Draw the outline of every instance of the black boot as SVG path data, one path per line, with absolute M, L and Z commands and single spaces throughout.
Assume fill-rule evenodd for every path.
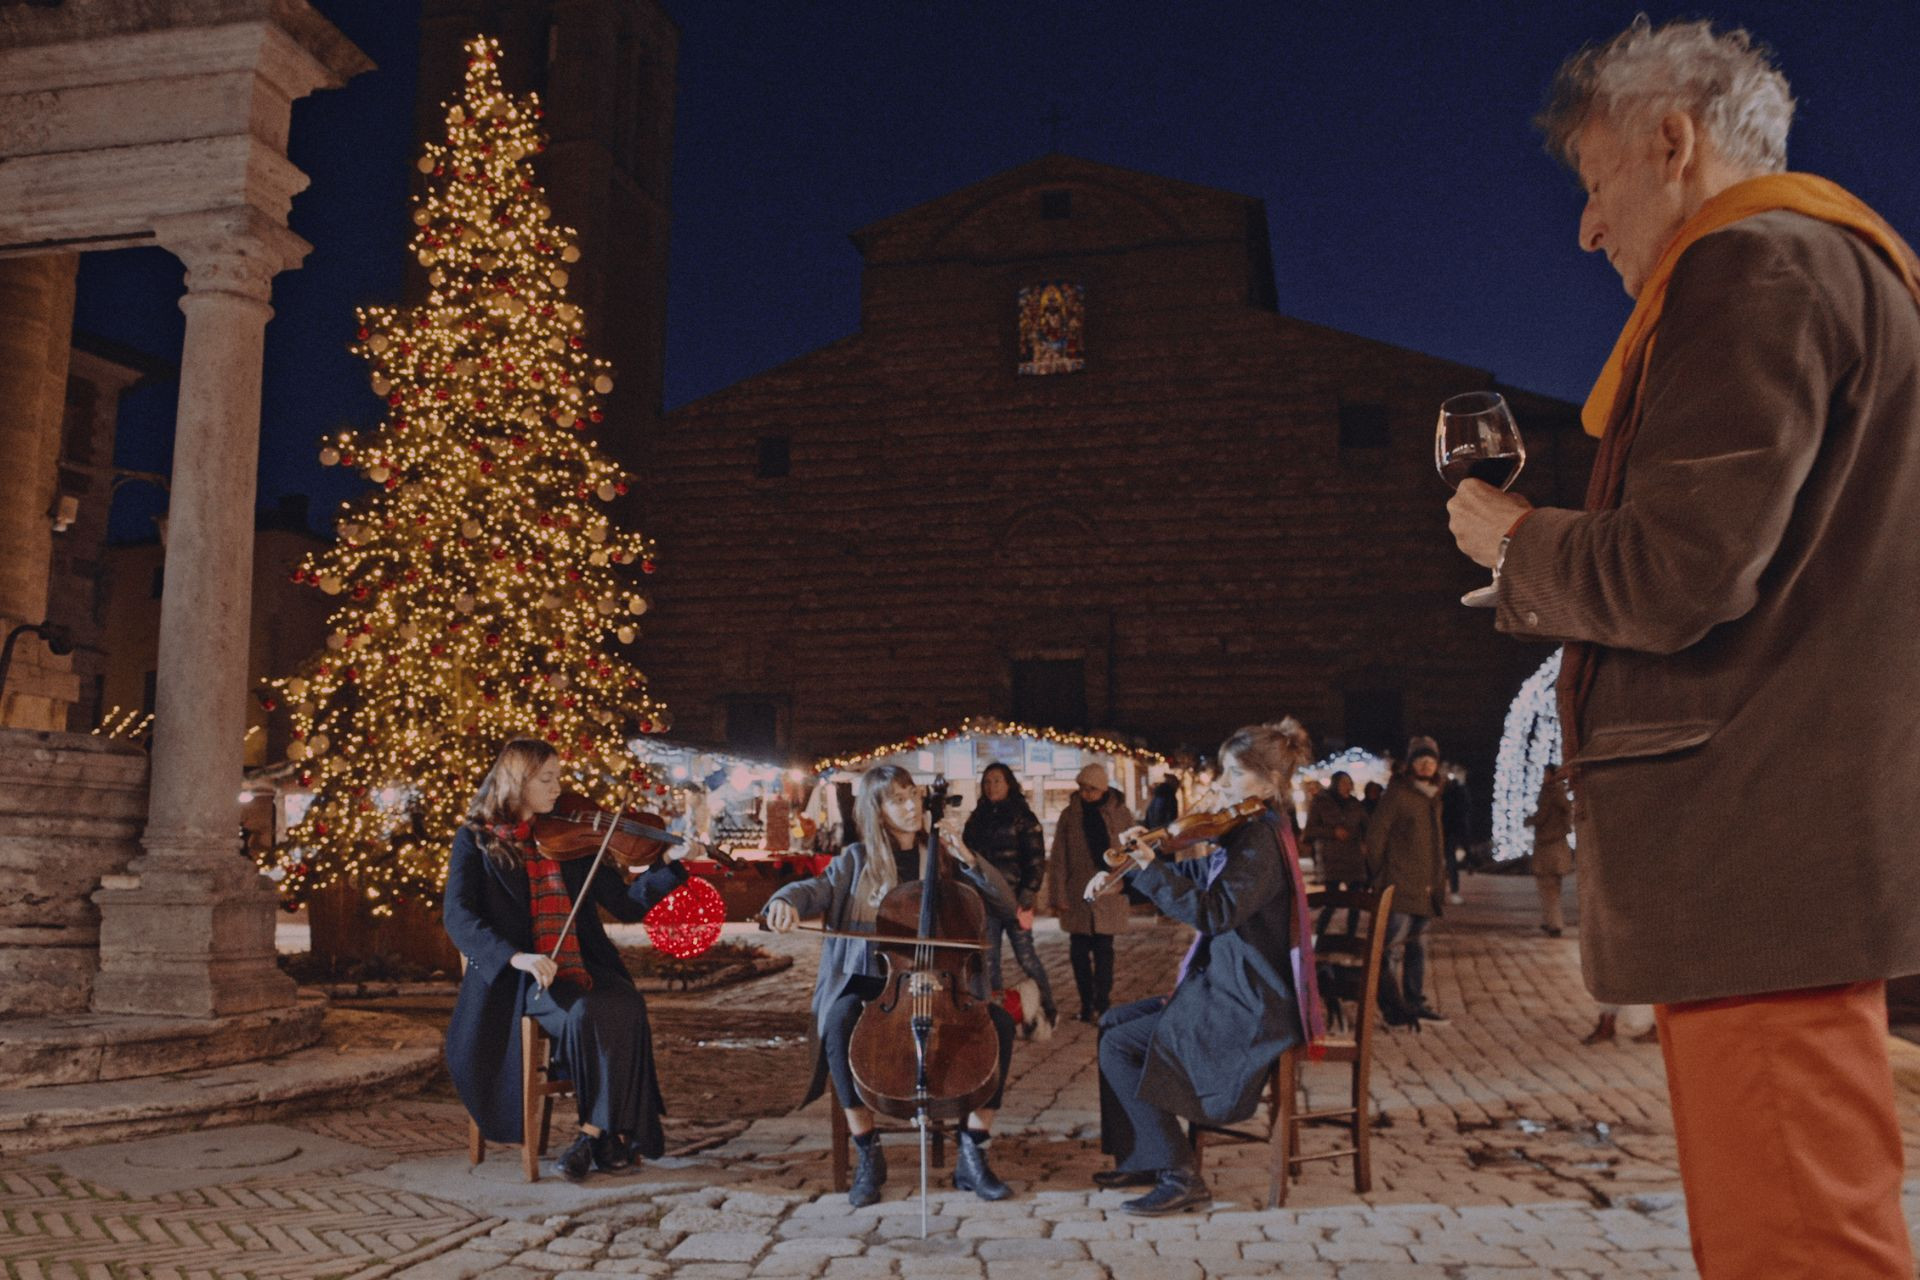
M 961 1190 L 970 1190 L 987 1202 L 1003 1200 L 1012 1194 L 1012 1189 L 995 1175 L 988 1164 L 985 1148 L 991 1136 L 985 1132 L 968 1127 L 961 1131 L 957 1152 L 954 1179 L 955 1186 Z
M 568 1181 L 577 1182 L 582 1180 L 593 1167 L 593 1151 L 596 1139 L 582 1130 L 568 1147 L 564 1149 L 556 1159 L 556 1168 Z
M 1125 1202 L 1122 1207 L 1127 1213 L 1143 1216 L 1161 1216 L 1196 1208 L 1203 1208 L 1211 1204 L 1210 1190 L 1197 1172 L 1181 1169 L 1161 1170 L 1153 1191 L 1142 1197 Z
M 629 1168 L 633 1162 L 630 1141 L 625 1136 L 608 1132 L 600 1135 L 592 1140 L 591 1152 L 594 1165 L 603 1171 L 614 1172 Z
M 887 1167 L 877 1131 L 853 1138 L 858 1152 L 858 1162 L 848 1194 L 850 1204 L 857 1209 L 877 1202 L 881 1197 L 881 1189 L 887 1178 Z

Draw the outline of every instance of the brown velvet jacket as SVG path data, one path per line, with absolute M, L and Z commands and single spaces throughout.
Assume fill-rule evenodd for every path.
M 1920 310 L 1888 264 L 1848 231 L 1782 211 L 1755 216 L 1702 239 L 1679 260 L 1634 411 L 1640 415 L 1618 508 L 1595 513 L 1543 508 L 1524 523 L 1507 549 L 1496 625 L 1518 637 L 1587 641 L 1600 647 L 1580 721 L 1574 794 L 1584 967 L 1589 988 L 1603 1001 L 1668 1003 L 1862 981 L 1920 971 L 1920 850 L 1920 737 L 1913 707 L 1920 690 Z M 1840 826 L 1807 798 L 1848 789 L 1861 820 Z

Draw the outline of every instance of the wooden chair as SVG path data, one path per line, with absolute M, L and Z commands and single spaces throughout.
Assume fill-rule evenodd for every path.
M 1354 1016 L 1352 1037 L 1327 1037 L 1321 1061 L 1349 1064 L 1351 1095 L 1348 1106 L 1310 1111 L 1298 1110 L 1299 1073 L 1307 1054 L 1304 1045 L 1283 1052 L 1275 1065 L 1269 1084 L 1266 1131 L 1190 1123 L 1189 1134 L 1198 1169 L 1206 1139 L 1267 1144 L 1269 1151 L 1268 1209 L 1285 1205 L 1289 1180 L 1296 1180 L 1306 1162 L 1353 1157 L 1355 1192 L 1364 1193 L 1371 1189 L 1369 1106 L 1370 1070 L 1378 985 L 1387 919 L 1395 890 L 1390 886 L 1378 893 L 1354 890 L 1318 890 L 1308 894 L 1309 908 L 1357 911 L 1365 917 L 1363 934 L 1326 932 L 1316 950 L 1317 963 L 1360 967 L 1362 997 Z M 1300 1126 L 1314 1121 L 1331 1121 L 1349 1132 L 1350 1145 L 1311 1154 L 1300 1154 Z
M 851 1178 L 850 1146 L 852 1137 L 843 1109 L 829 1084 L 826 1097 L 831 1119 L 832 1178 L 834 1191 L 844 1193 L 849 1189 Z M 945 1163 L 946 1132 L 951 1123 L 937 1121 L 932 1124 L 930 1138 L 932 1168 L 942 1168 Z M 886 1124 L 876 1115 L 875 1126 L 880 1133 L 904 1133 L 914 1135 L 917 1143 L 917 1130 L 911 1125 Z
M 574 1095 L 573 1082 L 550 1072 L 551 1041 L 534 1017 L 524 1015 L 521 1020 L 521 1080 L 523 1099 L 522 1163 L 525 1180 L 530 1183 L 539 1180 L 539 1163 L 549 1139 L 553 1098 Z M 486 1144 L 477 1122 L 469 1118 L 468 1151 L 470 1165 L 477 1165 L 484 1159 Z M 466 969 L 467 959 L 462 956 L 462 973 Z

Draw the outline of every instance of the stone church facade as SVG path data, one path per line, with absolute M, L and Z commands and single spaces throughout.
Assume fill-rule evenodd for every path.
M 1323 744 L 1402 749 L 1407 732 L 1435 733 L 1451 758 L 1488 766 L 1513 691 L 1544 654 L 1495 635 L 1489 614 L 1457 602 L 1486 575 L 1453 551 L 1430 443 L 1437 405 L 1450 394 L 1496 385 L 1489 373 L 1292 318 L 1278 310 L 1263 205 L 1254 199 L 1055 154 L 890 218 L 853 235 L 864 264 L 859 332 L 671 413 L 650 457 L 644 521 L 662 549 L 640 657 L 682 735 L 811 755 L 882 743 L 979 713 L 1135 734 L 1158 746 L 1208 750 L 1238 724 L 1295 713 Z M 1591 456 L 1571 405 L 1505 388 L 1532 446 L 1519 489 L 1539 501 L 1577 504 Z

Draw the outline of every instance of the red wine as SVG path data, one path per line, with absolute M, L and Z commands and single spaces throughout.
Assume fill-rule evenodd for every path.
M 1502 489 L 1512 482 L 1520 468 L 1523 458 L 1517 454 L 1486 456 L 1467 456 L 1451 459 L 1439 469 L 1442 478 L 1456 490 L 1464 479 L 1473 478 Z

